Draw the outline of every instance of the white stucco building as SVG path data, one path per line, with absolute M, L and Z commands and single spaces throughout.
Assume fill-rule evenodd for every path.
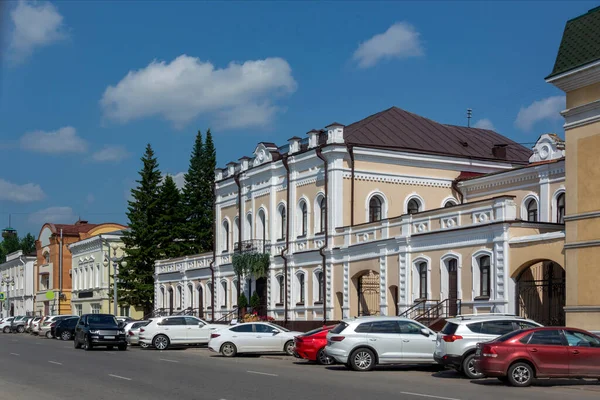
M 36 257 L 24 255 L 22 250 L 8 254 L 6 262 L 0 265 L 0 292 L 5 293 L 5 301 L 1 302 L 0 308 L 2 317 L 25 315 L 32 315 L 34 310 L 34 264 Z

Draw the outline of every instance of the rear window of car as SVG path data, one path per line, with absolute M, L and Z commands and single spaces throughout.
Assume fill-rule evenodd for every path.
M 498 337 L 493 340 L 491 341 L 499 343 L 505 342 L 522 333 L 524 331 L 522 330 L 517 330 L 505 334 Z
M 347 323 L 343 322 L 342 322 L 339 324 L 330 331 L 330 332 L 334 334 L 338 334 L 344 331 L 348 325 Z
M 447 322 L 441 331 L 442 334 L 447 335 L 452 335 L 457 331 L 458 325 L 458 324 Z
M 299 336 L 307 337 L 305 336 L 310 336 L 320 332 L 325 329 L 323 328 L 318 328 L 307 332 Z

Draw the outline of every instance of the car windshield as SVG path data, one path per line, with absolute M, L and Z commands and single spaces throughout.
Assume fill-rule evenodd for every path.
M 88 323 L 91 324 L 103 324 L 114 325 L 118 325 L 114 317 L 109 315 L 91 315 L 89 316 L 88 317 Z
M 273 323 L 269 323 L 269 325 L 274 327 L 284 332 L 289 332 L 289 330 L 285 328 Z
M 330 332 L 334 334 L 338 334 L 342 332 L 348 325 L 347 323 L 343 322 L 342 322 L 339 324 L 330 331 Z

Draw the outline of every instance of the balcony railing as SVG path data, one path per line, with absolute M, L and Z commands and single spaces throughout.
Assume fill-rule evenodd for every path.
M 234 243 L 234 253 L 267 253 L 268 251 L 267 246 L 267 242 L 262 239 L 254 239 L 252 240 L 246 240 L 241 242 L 241 248 L 239 242 Z

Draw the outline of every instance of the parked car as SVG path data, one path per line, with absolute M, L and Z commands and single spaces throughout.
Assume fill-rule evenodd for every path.
M 53 335 L 56 339 L 65 340 L 69 340 L 73 339 L 75 330 L 79 317 L 68 317 L 63 319 L 56 322 L 56 327 L 52 328 L 54 331 Z
M 124 329 L 126 333 L 127 341 L 129 345 L 139 345 L 143 347 L 148 347 L 148 344 L 143 344 L 139 342 L 139 332 L 141 328 L 147 325 L 151 321 L 147 320 L 142 321 L 134 321 L 127 324 Z
M 109 350 L 116 346 L 121 351 L 127 350 L 127 345 L 126 336 L 122 325 L 118 323 L 114 316 L 109 314 L 84 314 L 79 319 L 75 329 L 74 342 L 74 347 L 78 349 L 83 347 L 84 350 L 89 351 L 98 346 L 106 346 Z
M 42 321 L 44 317 L 35 317 L 31 323 L 31 325 L 30 334 L 37 335 L 39 332 L 40 324 Z
M 117 321 L 117 322 L 122 323 L 125 325 L 131 322 L 134 322 L 135 320 L 136 319 L 126 316 L 117 316 L 115 317 Z
M 16 316 L 12 321 L 10 331 L 14 333 L 18 332 L 19 333 L 23 333 L 25 330 L 25 323 L 28 317 L 24 316 Z
M 166 317 L 151 318 L 146 326 L 140 328 L 139 335 L 139 341 L 140 345 L 152 346 L 159 350 L 165 350 L 173 345 L 190 345 L 205 344 L 209 342 L 211 332 L 224 326 L 217 324 L 209 324 L 205 321 L 193 316 L 170 316 Z
M 436 333 L 418 322 L 408 318 L 400 317 L 359 317 L 344 320 L 327 334 L 327 345 L 325 349 L 326 354 L 332 357 L 337 361 L 356 371 L 369 371 L 377 365 L 390 364 L 434 364 L 433 354 L 435 347 Z
M 594 335 L 581 329 L 569 328 L 546 327 L 515 331 L 499 337 L 492 341 L 478 344 L 475 359 L 475 369 L 488 377 L 496 377 L 502 381 L 506 381 L 514 386 L 521 387 L 530 386 L 535 378 L 600 378 L 600 337 Z
M 31 317 L 27 320 L 25 330 L 26 333 L 31 333 L 32 325 L 34 321 L 36 318 L 38 319 L 42 317 Z
M 517 330 L 543 326 L 532 320 L 505 314 L 481 314 L 479 315 L 464 315 L 446 320 L 446 324 L 437 336 L 434 359 L 440 364 L 454 368 L 470 379 L 477 379 L 484 376 L 475 370 L 474 362 L 477 343 L 489 341 L 507 333 Z
M 43 319 L 39 329 L 38 334 L 47 338 L 51 338 L 54 336 L 53 333 L 52 328 L 56 326 L 56 322 L 65 318 L 72 317 L 77 317 L 73 315 L 55 315 L 53 316 L 48 316 Z
M 290 331 L 282 327 L 272 323 L 262 322 L 252 322 L 250 323 L 243 323 L 225 328 L 211 334 L 210 340 L 208 346 L 210 350 L 221 354 L 226 357 L 231 357 L 241 353 L 285 353 L 289 355 L 294 355 L 294 337 L 303 334 L 300 332 Z
M 327 333 L 337 325 L 332 325 L 330 326 L 326 326 L 315 329 L 295 337 L 294 340 L 294 356 L 311 361 L 317 362 L 322 365 L 329 365 L 334 363 L 336 361 L 325 353 L 325 347 L 327 343 Z
M 11 331 L 11 325 L 14 318 L 15 317 L 7 317 L 0 322 L 0 329 L 1 329 L 3 333 L 10 333 Z

